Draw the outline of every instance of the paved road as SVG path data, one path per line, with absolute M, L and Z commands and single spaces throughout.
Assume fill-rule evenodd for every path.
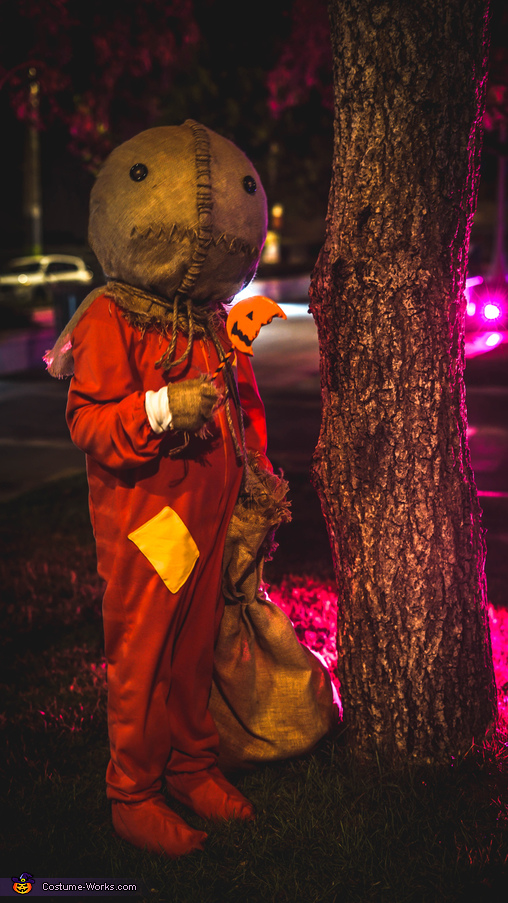
M 315 516 L 317 503 L 311 489 L 303 489 L 319 430 L 320 410 L 318 350 L 314 324 L 304 305 L 290 304 L 286 307 L 288 321 L 275 320 L 261 331 L 255 345 L 254 367 L 266 407 L 269 432 L 269 452 L 274 463 L 296 479 L 305 496 L 301 505 L 311 507 Z M 64 418 L 67 382 L 53 380 L 43 370 L 0 377 L 0 501 L 4 501 L 45 481 L 84 470 L 84 456 L 70 443 Z M 466 373 L 470 447 L 488 535 L 488 577 L 491 596 L 500 604 L 508 603 L 508 342 L 486 354 L 479 354 L 468 359 Z M 277 286 L 263 286 L 258 290 L 277 298 Z M 302 284 L 296 284 L 293 293 L 302 295 Z M 325 542 L 323 533 L 315 539 L 318 544 Z

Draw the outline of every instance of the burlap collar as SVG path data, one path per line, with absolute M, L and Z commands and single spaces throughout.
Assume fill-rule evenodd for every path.
M 151 330 L 157 331 L 167 337 L 171 336 L 171 355 L 167 355 L 168 362 L 174 351 L 174 341 L 179 332 L 189 337 L 191 346 L 193 337 L 211 337 L 217 343 L 217 331 L 224 323 L 227 315 L 221 303 L 211 305 L 197 304 L 181 297 L 175 301 L 145 291 L 133 286 L 110 280 L 106 286 L 102 286 L 94 290 L 86 297 L 60 335 L 52 349 L 46 352 L 44 358 L 49 374 L 57 378 L 72 377 L 74 370 L 71 337 L 77 324 L 96 298 L 103 294 L 109 296 L 121 310 L 128 322 L 139 329 L 141 333 Z
M 181 296 L 171 300 L 130 285 L 115 281 L 109 281 L 103 293 L 112 298 L 131 324 L 139 327 L 143 333 L 147 330 L 154 329 L 165 335 L 172 332 L 176 325 L 176 330 L 188 336 L 191 329 L 196 337 L 208 336 L 212 330 L 219 328 L 225 321 L 226 313 L 221 303 L 210 305 L 193 302 Z

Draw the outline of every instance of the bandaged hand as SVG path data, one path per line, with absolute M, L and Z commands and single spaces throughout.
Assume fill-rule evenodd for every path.
M 168 393 L 169 407 L 171 414 L 171 425 L 173 429 L 191 432 L 198 432 L 213 415 L 214 409 L 219 399 L 219 393 L 210 379 L 206 375 L 199 378 L 188 380 L 168 385 Z

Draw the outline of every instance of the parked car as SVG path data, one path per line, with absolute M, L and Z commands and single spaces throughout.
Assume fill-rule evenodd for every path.
M 0 276 L 0 294 L 5 295 L 9 294 L 19 300 L 39 304 L 52 301 L 53 289 L 75 284 L 89 285 L 92 281 L 93 274 L 80 257 L 61 254 L 48 254 L 22 257 L 11 260 L 4 268 Z

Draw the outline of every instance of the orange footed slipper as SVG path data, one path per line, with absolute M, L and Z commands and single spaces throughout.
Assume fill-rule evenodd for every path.
M 216 766 L 209 769 L 193 773 L 186 773 L 170 774 L 166 776 L 169 792 L 178 800 L 190 808 L 201 817 L 216 820 L 240 819 L 255 820 L 255 810 L 251 803 L 232 785 L 228 781 Z
M 162 796 L 155 796 L 142 801 L 129 803 L 114 800 L 112 806 L 112 818 L 115 831 L 121 838 L 142 849 L 175 858 L 199 850 L 203 850 L 207 834 L 193 829 L 164 803 Z

